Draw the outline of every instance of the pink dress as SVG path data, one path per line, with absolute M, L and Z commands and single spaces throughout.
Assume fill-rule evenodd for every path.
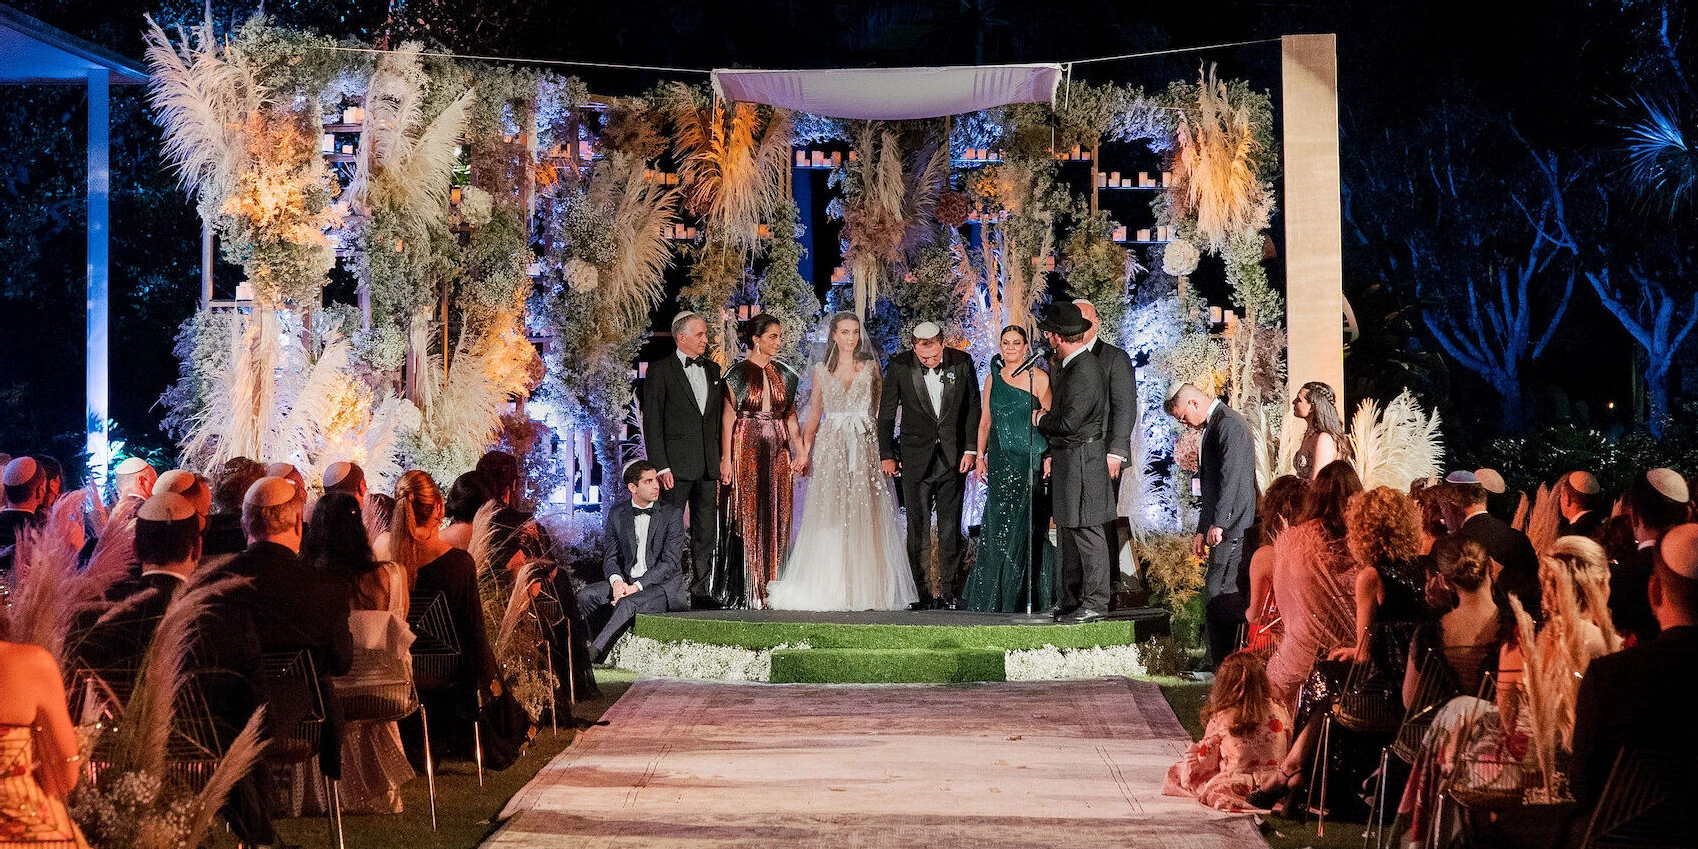
M 1295 705 L 1297 694 L 1318 658 L 1331 650 L 1352 643 L 1355 633 L 1354 583 L 1358 569 L 1343 540 L 1330 537 L 1318 519 L 1287 529 L 1274 543 L 1273 599 L 1281 614 L 1284 634 L 1272 657 L 1267 661 L 1267 673 L 1276 698 L 1289 706 Z
M 1270 702 L 1268 720 L 1246 735 L 1233 734 L 1231 728 L 1236 712 L 1224 711 L 1210 717 L 1201 740 L 1192 745 L 1183 759 L 1169 767 L 1163 789 L 1163 795 L 1195 797 L 1202 805 L 1221 810 L 1241 810 L 1249 807 L 1245 798 L 1266 779 L 1276 773 L 1287 754 L 1291 739 L 1291 721 L 1285 708 L 1276 702 Z

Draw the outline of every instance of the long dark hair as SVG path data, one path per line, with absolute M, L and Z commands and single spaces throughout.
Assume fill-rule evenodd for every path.
M 344 492 L 332 490 L 325 493 L 317 502 L 301 544 L 300 553 L 302 560 L 311 566 L 325 572 L 356 578 L 376 569 L 379 564 L 374 556 L 358 499 Z
M 462 522 L 469 523 L 473 521 L 479 509 L 496 497 L 496 485 L 491 476 L 482 471 L 474 470 L 462 474 L 456 478 L 451 487 L 445 501 L 445 517 L 451 522 Z
M 741 340 L 746 348 L 753 350 L 755 339 L 764 333 L 767 328 L 776 325 L 782 325 L 781 321 L 773 315 L 763 312 L 747 320 L 744 325 L 740 334 Z
M 1335 391 L 1326 382 L 1312 381 L 1302 385 L 1298 391 L 1304 394 L 1311 406 L 1311 414 L 1306 421 L 1307 429 L 1305 436 L 1311 433 L 1323 432 L 1332 436 L 1338 457 L 1350 456 L 1350 449 L 1338 405 Z
M 1336 539 L 1343 539 L 1346 532 L 1346 510 L 1351 497 L 1363 491 L 1363 486 L 1353 464 L 1344 460 L 1336 460 L 1319 471 L 1307 491 L 1304 502 L 1303 521 L 1320 520 L 1328 535 Z
M 861 344 L 856 347 L 853 356 L 854 361 L 869 361 L 873 358 L 865 342 L 865 325 L 855 313 L 843 311 L 832 314 L 828 327 L 826 342 L 827 350 L 824 363 L 828 372 L 834 372 L 839 362 L 839 350 L 835 340 L 835 333 L 839 325 L 845 321 L 854 321 L 861 326 L 860 331 L 863 335 Z

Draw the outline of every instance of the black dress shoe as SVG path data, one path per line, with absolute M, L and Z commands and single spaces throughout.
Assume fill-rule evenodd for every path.
M 1059 605 L 1051 609 L 1050 614 L 1052 618 L 1059 622 L 1070 615 L 1079 608 L 1075 607 L 1065 607 Z
M 1077 625 L 1098 621 L 1104 619 L 1104 614 L 1099 611 L 1087 608 L 1081 608 L 1057 620 L 1063 624 Z
M 720 610 L 724 607 L 719 601 L 711 596 L 698 595 L 691 597 L 690 606 L 691 610 Z
M 917 601 L 910 604 L 907 608 L 910 611 L 922 611 L 934 609 L 936 605 L 935 600 L 930 598 L 922 598 Z
M 961 599 L 952 595 L 943 598 L 938 601 L 936 608 L 942 610 L 958 611 L 965 609 L 965 605 Z

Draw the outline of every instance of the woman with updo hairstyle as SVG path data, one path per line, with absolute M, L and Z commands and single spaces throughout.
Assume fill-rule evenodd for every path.
M 1417 628 L 1410 647 L 1402 689 L 1405 707 L 1413 710 L 1428 706 L 1413 704 L 1423 664 L 1436 664 L 1434 673 L 1446 676 L 1446 697 L 1478 693 L 1483 675 L 1495 669 L 1503 631 L 1500 612 L 1492 596 L 1489 578 L 1490 558 L 1479 544 L 1471 540 L 1453 536 L 1438 539 L 1431 552 L 1437 579 L 1455 599 L 1454 606 L 1423 621 Z
M 1349 459 L 1351 455 L 1350 445 L 1345 433 L 1334 390 L 1325 382 L 1309 382 L 1300 387 L 1292 401 L 1293 416 L 1306 422 L 1306 429 L 1293 460 L 1294 473 L 1301 479 L 1312 480 L 1318 471 L 1338 459 Z
M 459 679 L 440 689 L 421 689 L 421 697 L 434 726 L 444 730 L 432 731 L 432 746 L 437 746 L 437 736 L 442 736 L 449 752 L 468 753 L 476 705 L 471 693 L 483 687 L 492 695 L 499 693 L 498 668 L 489 640 L 479 591 L 476 565 L 468 552 L 454 547 L 439 536 L 446 510 L 443 495 L 430 475 L 417 469 L 402 474 L 394 493 L 395 502 L 389 530 L 376 543 L 377 554 L 404 567 L 410 577 L 411 592 L 424 604 L 441 595 L 465 659 L 458 667 Z
M 790 541 L 793 503 L 793 474 L 807 474 L 808 460 L 795 407 L 800 374 L 793 367 L 777 358 L 783 344 L 783 328 L 778 318 L 764 312 L 746 321 L 741 335 L 747 353 L 726 371 L 721 434 L 721 480 L 730 486 L 729 513 L 742 539 L 746 590 L 744 599 L 724 599 L 734 606 L 767 607 L 767 582 L 776 579 Z

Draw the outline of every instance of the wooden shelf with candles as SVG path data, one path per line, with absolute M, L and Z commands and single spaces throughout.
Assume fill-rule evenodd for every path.
M 791 166 L 796 169 L 834 169 L 842 166 L 846 157 L 848 162 L 858 162 L 858 154 L 851 149 L 846 155 L 843 151 L 828 151 L 815 149 L 793 148 L 793 152 Z
M 1141 245 L 1168 244 L 1172 239 L 1171 228 L 1163 225 L 1153 228 L 1147 228 L 1131 231 L 1125 226 L 1116 226 L 1111 233 L 1111 240 L 1117 243 Z

